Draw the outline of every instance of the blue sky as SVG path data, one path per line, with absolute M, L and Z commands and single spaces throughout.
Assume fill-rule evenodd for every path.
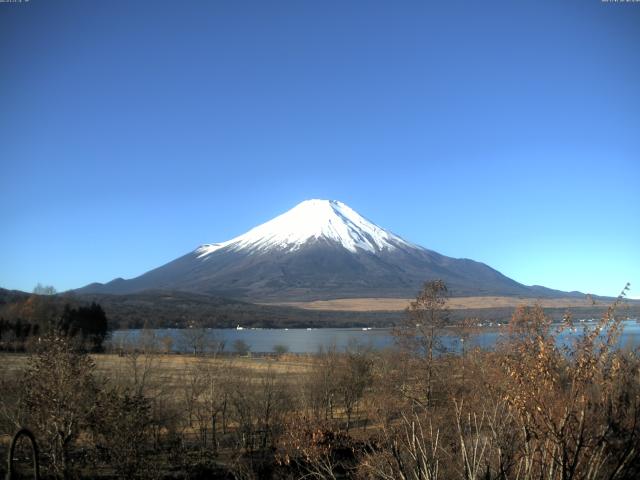
M 615 296 L 628 280 L 632 285 L 631 297 L 640 293 L 640 3 L 603 3 L 599 0 L 447 2 L 309 1 L 113 1 L 105 2 L 33 0 L 0 6 L 0 287 L 31 290 L 38 281 L 63 290 L 118 277 L 131 278 L 185 253 L 202 243 L 227 240 L 309 198 L 340 199 L 373 221 L 414 242 L 447 255 L 481 260 L 522 283 Z

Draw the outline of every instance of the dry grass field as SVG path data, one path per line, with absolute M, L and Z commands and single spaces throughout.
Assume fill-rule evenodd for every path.
M 312 367 L 312 359 L 301 355 L 284 355 L 278 358 L 274 357 L 213 357 L 175 354 L 156 354 L 148 356 L 140 355 L 137 360 L 141 364 L 146 360 L 151 362 L 155 376 L 164 380 L 166 386 L 182 383 L 185 370 L 195 366 L 207 365 L 239 371 L 249 374 L 257 374 L 268 371 L 291 378 L 308 373 Z M 130 376 L 132 367 L 131 356 L 120 356 L 116 354 L 93 354 L 92 357 L 96 365 L 97 373 L 106 377 Z M 24 369 L 27 364 L 29 355 L 22 353 L 6 353 L 0 353 L 0 378 Z
M 463 309 L 517 307 L 523 305 L 529 305 L 538 304 L 545 308 L 587 307 L 592 305 L 591 301 L 586 298 L 566 298 L 548 299 L 490 296 L 485 297 L 478 296 L 474 297 L 453 297 L 448 300 L 449 309 Z M 278 305 L 289 306 L 312 310 L 343 311 L 356 311 L 360 312 L 373 311 L 403 311 L 413 299 L 399 298 L 347 298 L 321 301 L 279 303 Z

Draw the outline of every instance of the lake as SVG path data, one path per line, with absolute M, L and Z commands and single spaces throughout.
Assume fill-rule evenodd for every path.
M 249 347 L 251 352 L 260 353 L 272 353 L 277 345 L 285 346 L 291 353 L 315 353 L 321 348 L 335 347 L 339 350 L 343 350 L 351 344 L 357 344 L 377 349 L 382 349 L 394 346 L 394 340 L 390 329 L 386 328 L 375 329 L 345 328 L 291 329 L 205 329 L 208 340 L 223 341 L 225 346 L 224 351 L 233 351 L 233 345 L 236 340 L 243 340 Z M 185 329 L 156 329 L 150 331 L 160 345 L 162 338 L 170 338 L 172 351 L 186 353 L 192 351 L 191 343 L 194 336 L 201 332 Z M 506 330 L 506 326 L 498 327 L 481 327 L 478 334 L 469 339 L 468 345 L 491 349 Z M 624 330 L 620 340 L 620 346 L 640 346 L 640 324 L 636 319 L 623 322 Z M 118 330 L 113 332 L 110 342 L 116 348 L 127 343 L 140 341 L 143 330 Z M 449 350 L 459 351 L 462 345 L 460 337 L 445 334 L 442 341 Z M 579 325 L 576 333 L 565 331 L 559 338 L 560 342 L 567 343 L 582 331 Z M 594 323 L 586 322 L 580 325 L 592 327 Z

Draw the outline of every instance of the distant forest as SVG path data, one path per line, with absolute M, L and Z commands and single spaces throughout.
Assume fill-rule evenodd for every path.
M 72 305 L 68 303 L 62 303 L 60 299 L 53 296 L 39 295 L 22 296 L 23 295 L 4 295 L 0 299 L 0 350 L 10 351 L 36 350 L 39 339 L 54 331 L 74 340 L 77 344 L 90 351 L 95 352 L 102 351 L 102 345 L 108 334 L 109 328 L 107 317 L 101 306 L 94 302 L 87 305 Z
M 24 344 L 29 338 L 39 336 L 53 325 L 66 329 L 73 335 L 90 343 L 93 349 L 100 348 L 101 341 L 109 330 L 149 328 L 184 328 L 192 326 L 215 328 L 233 328 L 238 325 L 265 328 L 348 327 L 388 327 L 398 324 L 406 316 L 404 311 L 361 312 L 308 310 L 291 307 L 254 304 L 233 299 L 180 292 L 152 291 L 126 295 L 78 295 L 67 293 L 55 295 L 41 295 L 0 289 L 0 348 L 14 348 L 16 344 Z M 467 309 L 453 310 L 449 313 L 453 321 L 468 318 L 508 322 L 513 312 L 513 307 Z M 605 305 L 595 304 L 588 307 L 576 307 L 569 309 L 575 318 L 599 318 L 606 309 Z M 555 321 L 560 321 L 567 312 L 567 308 L 546 308 L 544 313 Z M 627 303 L 624 313 L 631 317 L 640 317 L 640 303 Z

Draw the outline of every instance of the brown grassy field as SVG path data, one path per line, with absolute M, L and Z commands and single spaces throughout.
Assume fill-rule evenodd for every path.
M 490 296 L 486 297 L 478 296 L 474 297 L 455 297 L 448 300 L 449 309 L 503 308 L 508 307 L 514 308 L 518 306 L 539 304 L 544 308 L 588 307 L 592 305 L 591 301 L 586 298 L 568 298 L 546 299 Z M 320 301 L 279 303 L 278 305 L 289 306 L 312 310 L 345 311 L 356 311 L 360 312 L 371 311 L 399 311 L 404 310 L 412 299 L 400 298 L 348 298 Z
M 138 360 L 141 369 L 146 360 L 152 362 L 150 366 L 153 373 L 153 380 L 155 384 L 161 383 L 167 389 L 178 388 L 183 384 L 185 371 L 192 367 L 207 364 L 234 371 L 247 376 L 252 376 L 268 371 L 292 381 L 309 372 L 312 367 L 312 360 L 303 355 L 285 355 L 279 358 L 273 357 L 223 357 L 213 358 L 204 356 L 196 357 L 191 355 L 169 354 L 155 354 L 145 358 L 142 354 Z M 100 376 L 113 379 L 128 378 L 132 375 L 132 365 L 130 356 L 120 356 L 116 354 L 95 354 L 91 355 L 96 365 L 96 373 Z M 29 356 L 23 353 L 6 353 L 0 353 L 0 379 L 5 378 L 26 367 Z

